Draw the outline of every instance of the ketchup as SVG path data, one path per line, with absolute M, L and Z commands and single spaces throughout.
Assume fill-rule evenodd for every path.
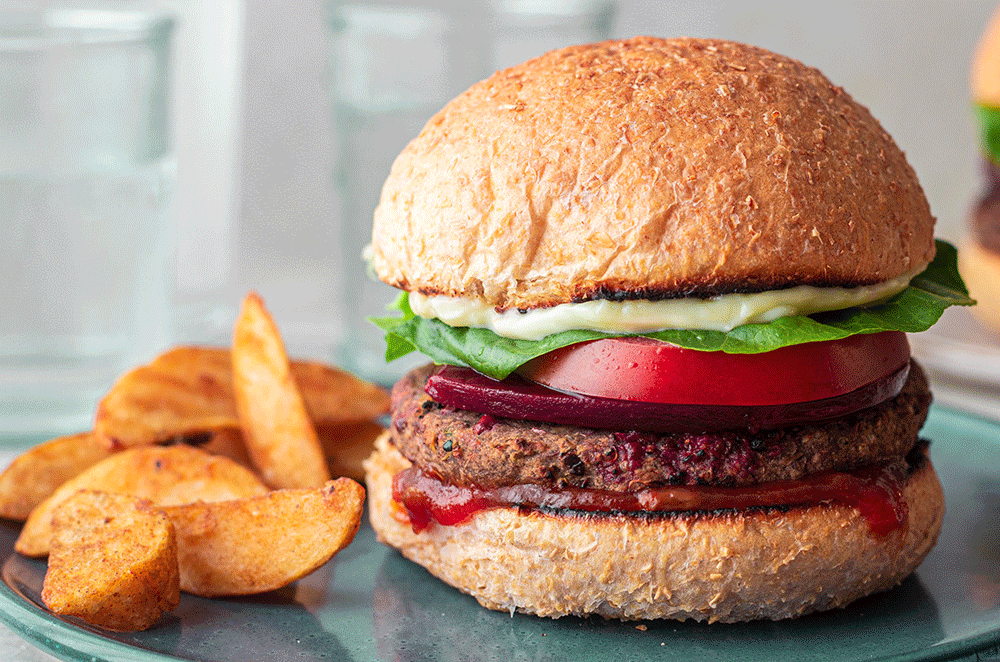
M 465 522 L 478 512 L 490 508 L 515 506 L 523 508 L 567 509 L 591 513 L 653 513 L 707 511 L 768 506 L 812 505 L 824 502 L 835 502 L 857 508 L 875 536 L 884 536 L 905 525 L 909 509 L 901 494 L 909 470 L 906 461 L 901 458 L 887 464 L 865 468 L 852 473 L 822 472 L 802 479 L 775 481 L 752 486 L 731 488 L 695 486 L 676 486 L 647 489 L 633 493 L 581 488 L 561 488 L 532 484 L 525 484 L 488 489 L 447 484 L 415 467 L 404 470 L 393 478 L 393 498 L 404 507 L 413 531 L 418 533 L 434 524 L 449 526 Z

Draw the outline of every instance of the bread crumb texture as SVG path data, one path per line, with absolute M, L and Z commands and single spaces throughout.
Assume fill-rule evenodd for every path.
M 772 289 L 798 284 L 848 286 L 882 281 L 920 267 L 933 257 L 933 219 L 917 178 L 897 145 L 865 108 L 815 69 L 757 47 L 723 41 L 642 37 L 560 49 L 498 73 L 468 89 L 436 114 L 395 161 L 374 217 L 372 262 L 380 279 L 406 290 L 460 297 L 480 297 L 498 309 L 542 307 L 597 298 L 657 298 Z

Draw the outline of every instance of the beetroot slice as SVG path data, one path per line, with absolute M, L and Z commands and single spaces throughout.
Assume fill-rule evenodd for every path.
M 908 364 L 896 372 L 846 394 L 820 400 L 792 404 L 757 406 L 669 404 L 618 400 L 557 391 L 527 380 L 514 373 L 500 382 L 466 367 L 444 366 L 431 374 L 424 391 L 438 403 L 456 408 L 501 417 L 613 430 L 672 433 L 738 429 L 762 430 L 822 421 L 847 415 L 880 403 L 899 394 L 909 374 Z

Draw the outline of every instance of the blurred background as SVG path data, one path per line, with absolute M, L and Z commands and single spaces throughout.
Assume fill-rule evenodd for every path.
M 907 154 L 926 191 L 943 239 L 961 240 L 967 211 L 983 187 L 978 140 L 968 89 L 971 55 L 997 3 L 972 0 L 846 0 L 824 3 L 703 0 L 439 0 L 346 4 L 324 0 L 165 0 L 142 2 L 46 2 L 35 0 L 16 4 L 29 8 L 56 6 L 125 7 L 171 12 L 177 19 L 171 46 L 169 131 L 177 168 L 171 207 L 173 293 L 169 341 L 227 342 L 238 302 L 247 290 L 256 289 L 268 303 L 293 354 L 329 359 L 379 381 L 389 382 L 403 367 L 379 365 L 380 335 L 361 318 L 384 309 L 392 294 L 365 283 L 361 254 L 378 190 L 394 155 L 444 101 L 492 71 L 572 41 L 594 37 L 639 35 L 719 37 L 758 44 L 817 67 L 871 110 Z M 7 309 L 0 315 L 15 318 L 20 312 Z

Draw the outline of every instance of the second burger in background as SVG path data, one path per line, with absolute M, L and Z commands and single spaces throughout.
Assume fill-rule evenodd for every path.
M 1000 333 L 1000 11 L 992 19 L 979 44 L 972 69 L 972 93 L 981 128 L 981 146 L 984 166 L 986 190 L 972 211 L 968 236 L 963 244 L 961 254 L 961 271 L 978 303 L 973 313 L 987 325 Z
M 813 68 L 753 46 L 713 40 L 640 38 L 561 49 L 496 74 L 463 93 L 433 117 L 395 162 L 376 211 L 371 260 L 378 277 L 404 291 L 397 304 L 403 317 L 383 319 L 390 359 L 416 349 L 444 366 L 411 371 L 392 390 L 392 426 L 367 464 L 371 521 L 380 539 L 489 608 L 555 617 L 594 614 L 623 619 L 669 618 L 720 621 L 785 618 L 840 605 L 899 583 L 922 561 L 940 531 L 944 499 L 924 443 L 917 437 L 931 401 L 925 378 L 911 359 L 904 333 L 925 330 L 949 304 L 969 304 L 950 245 L 933 242 L 933 218 L 912 168 L 872 115 Z

